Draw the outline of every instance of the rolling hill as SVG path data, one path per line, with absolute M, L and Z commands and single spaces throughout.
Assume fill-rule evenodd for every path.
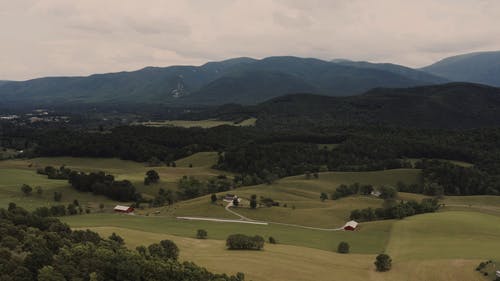
M 318 125 L 325 124 L 378 124 L 402 126 L 434 128 L 470 128 L 500 126 L 500 89 L 484 85 L 465 83 L 449 83 L 449 84 L 408 88 L 398 88 L 394 89 L 380 88 L 371 90 L 362 95 L 347 97 L 332 97 L 304 94 L 288 95 L 267 101 L 247 110 L 252 109 L 260 125 L 272 124 L 277 125 L 281 124 L 288 125 L 298 122 L 307 123 Z M 225 115 L 230 115 L 226 110 Z
M 452 81 L 460 81 L 486 84 L 494 86 L 500 86 L 500 51 L 496 51 L 494 52 L 484 52 L 472 53 L 449 57 L 421 69 L 423 71 L 446 78 Z
M 389 68 L 358 65 L 356 66 L 319 60 L 293 57 L 270 57 L 260 60 L 245 58 L 238 58 L 217 62 L 211 62 L 198 66 L 149 67 L 137 71 L 102 74 L 97 74 L 85 77 L 50 77 L 21 81 L 0 83 L 0 95 L 2 104 L 30 104 L 40 106 L 68 104 L 97 104 L 101 103 L 186 105 L 201 104 L 222 104 L 230 102 L 246 104 L 253 104 L 286 94 L 305 92 L 335 96 L 342 96 L 358 94 L 375 87 L 405 87 L 439 83 L 446 81 L 428 74 L 424 75 L 419 71 L 401 67 L 405 71 L 394 71 L 399 67 L 395 66 Z

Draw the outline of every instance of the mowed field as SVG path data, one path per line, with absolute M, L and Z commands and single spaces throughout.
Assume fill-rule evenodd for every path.
M 96 210 L 102 202 L 107 210 L 111 209 L 117 202 L 109 200 L 102 196 L 93 196 L 92 194 L 79 192 L 69 186 L 66 180 L 49 180 L 46 176 L 37 174 L 35 170 L 48 166 L 59 167 L 63 165 L 73 170 L 88 172 L 103 171 L 113 175 L 120 180 L 130 180 L 138 190 L 146 196 L 154 196 L 162 188 L 176 190 L 178 181 L 186 174 L 200 179 L 204 179 L 221 174 L 222 172 L 211 169 L 212 165 L 217 162 L 217 152 L 201 152 L 179 160 L 176 167 L 147 167 L 144 163 L 140 163 L 118 159 L 61 157 L 8 160 L 0 161 L 0 206 L 6 206 L 11 201 L 31 210 L 40 206 L 49 206 L 54 204 L 53 195 L 55 191 L 63 193 L 61 204 L 67 204 L 77 198 L 82 205 Z M 154 169 L 159 173 L 161 180 L 158 184 L 147 186 L 143 184 L 144 175 L 149 169 Z M 42 196 L 37 196 L 34 191 L 31 196 L 24 196 L 20 190 L 21 184 L 27 184 L 34 188 L 39 185 L 44 191 Z M 230 176 L 230 172 L 225 174 Z
M 238 122 L 230 121 L 214 120 L 210 119 L 206 120 L 198 120 L 194 121 L 190 120 L 169 120 L 157 121 L 141 122 L 136 125 L 141 125 L 155 127 L 162 127 L 166 126 L 179 127 L 183 127 L 187 128 L 194 127 L 208 128 L 220 126 L 224 125 L 237 126 L 254 126 L 257 120 L 256 118 L 251 118 Z

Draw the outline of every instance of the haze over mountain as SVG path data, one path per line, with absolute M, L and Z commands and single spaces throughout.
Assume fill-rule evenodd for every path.
M 376 67 L 370 64 L 365 66 L 294 57 L 272 57 L 259 60 L 248 58 L 239 58 L 205 64 L 201 66 L 176 66 L 161 68 L 149 67 L 136 71 L 93 75 L 86 77 L 48 77 L 19 82 L 11 82 L 0 84 L 0 95 L 4 103 L 29 103 L 42 105 L 72 103 L 151 103 L 174 104 L 220 104 L 230 102 L 248 104 L 255 103 L 286 94 L 305 92 L 335 96 L 359 94 L 374 87 L 402 87 L 440 83 L 447 80 L 410 69 L 393 65 Z
M 446 58 L 426 67 L 422 68 L 421 70 L 443 77 L 453 81 L 462 81 L 486 84 L 496 86 L 500 86 L 500 51 L 493 52 L 481 52 L 459 55 Z

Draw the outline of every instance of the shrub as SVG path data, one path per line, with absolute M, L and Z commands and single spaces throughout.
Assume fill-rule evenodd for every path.
M 264 246 L 264 238 L 258 235 L 251 237 L 253 236 L 249 236 L 242 234 L 233 234 L 228 237 L 226 241 L 226 246 L 231 250 L 259 250 L 263 248 Z
M 271 236 L 270 236 L 268 240 L 270 244 L 277 244 L 277 242 L 275 238 Z
M 349 245 L 347 242 L 340 242 L 338 246 L 337 252 L 340 253 L 344 253 L 342 254 L 349 253 L 350 246 Z
M 196 237 L 199 239 L 206 239 L 208 234 L 206 230 L 202 229 L 198 229 L 197 232 Z

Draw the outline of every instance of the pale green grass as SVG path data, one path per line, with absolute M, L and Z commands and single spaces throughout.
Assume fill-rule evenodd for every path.
M 194 127 L 208 128 L 215 127 L 223 125 L 240 126 L 254 126 L 256 122 L 257 118 L 251 118 L 241 121 L 243 122 L 236 123 L 232 121 L 210 120 L 198 120 L 194 121 L 190 120 L 175 120 L 153 121 L 145 122 L 134 124 L 136 125 L 140 125 L 156 127 L 170 126 L 179 127 L 183 127 L 187 128 Z
M 36 178 L 35 183 L 44 178 L 42 175 L 36 175 L 36 169 L 48 166 L 60 167 L 64 165 L 73 170 L 88 172 L 104 171 L 115 176 L 119 180 L 129 180 L 136 186 L 137 190 L 146 196 L 155 196 L 160 188 L 176 190 L 178 181 L 184 176 L 193 176 L 199 179 L 204 180 L 220 174 L 231 174 L 211 169 L 217 160 L 217 152 L 200 152 L 183 159 L 179 159 L 180 167 L 169 167 L 165 166 L 157 167 L 148 167 L 143 163 L 112 158 L 86 158 L 64 157 L 54 157 L 38 158 L 23 160 L 17 159 L 0 161 L 0 170 L 11 171 L 9 178 L 4 180 L 9 180 L 11 184 L 20 186 L 24 183 L 30 184 L 25 179 Z M 146 172 L 151 169 L 156 170 L 160 176 L 160 183 L 146 186 L 143 183 Z M 45 180 L 42 185 L 49 185 L 57 184 L 67 186 L 66 181 L 47 180 L 45 176 Z M 188 163 L 192 163 L 194 167 L 188 169 Z M 2 183 L 2 179 L 0 179 L 0 184 Z
M 427 214 L 410 217 L 395 223 L 392 229 L 390 242 L 386 251 L 398 261 L 411 260 L 450 259 L 487 259 L 500 260 L 500 217 L 476 212 L 440 212 L 438 213 Z
M 356 182 L 364 184 L 373 184 L 377 186 L 385 184 L 393 185 L 400 181 L 408 183 L 416 182 L 420 171 L 413 169 L 400 169 L 394 170 L 371 172 L 334 172 L 320 173 L 319 179 L 306 180 L 304 175 L 284 178 L 271 185 L 262 185 L 238 188 L 229 192 L 245 199 L 241 207 L 235 210 L 243 215 L 253 219 L 327 228 L 334 228 L 342 226 L 347 221 L 352 210 L 371 207 L 377 208 L 382 206 L 383 200 L 369 196 L 352 196 L 336 200 L 327 200 L 322 203 L 319 197 L 321 192 L 325 192 L 330 196 L 340 184 L 350 184 Z M 169 213 L 179 216 L 209 216 L 225 218 L 229 216 L 224 214 L 223 206 L 212 206 L 209 213 L 206 207 L 210 205 L 209 195 L 176 205 L 175 212 Z M 248 200 L 252 194 L 271 198 L 281 203 L 281 207 L 264 207 L 253 210 L 248 208 Z M 425 196 L 401 193 L 402 199 L 421 199 Z M 227 193 L 221 192 L 218 197 Z M 161 212 L 168 215 L 166 211 Z
M 176 166 L 179 167 L 189 167 L 190 163 L 194 167 L 201 167 L 210 168 L 217 163 L 218 159 L 218 153 L 216 152 L 199 152 L 185 158 L 176 161 Z
M 0 168 L 0 208 L 5 208 L 11 202 L 15 203 L 24 208 L 31 210 L 41 206 L 49 206 L 59 204 L 63 204 L 67 205 L 77 199 L 82 207 L 88 207 L 94 211 L 98 210 L 99 203 L 105 204 L 106 210 L 110 210 L 116 203 L 102 196 L 95 196 L 90 193 L 85 193 L 79 192 L 74 189 L 64 180 L 49 180 L 45 176 L 36 174 L 33 170 L 11 169 Z M 29 196 L 25 196 L 20 189 L 22 184 L 29 184 L 33 189 L 33 194 Z M 54 202 L 53 195 L 55 191 L 61 192 L 63 196 L 61 202 Z M 43 193 L 40 197 L 35 191 L 36 186 L 42 187 Z
M 361 224 L 359 231 L 352 232 L 348 231 L 337 231 L 333 232 L 307 229 L 278 225 L 258 225 L 201 221 L 184 221 L 165 217 L 120 215 L 116 214 L 93 214 L 69 217 L 64 217 L 60 219 L 73 227 L 118 227 L 154 233 L 167 234 L 194 238 L 197 230 L 202 229 L 208 230 L 210 239 L 225 240 L 229 234 L 240 233 L 252 235 L 258 234 L 266 238 L 272 236 L 283 244 L 301 246 L 331 251 L 335 251 L 339 242 L 344 241 L 350 243 L 352 253 L 358 253 L 375 254 L 384 250 L 387 243 L 391 226 L 394 221 L 384 221 L 365 223 Z

